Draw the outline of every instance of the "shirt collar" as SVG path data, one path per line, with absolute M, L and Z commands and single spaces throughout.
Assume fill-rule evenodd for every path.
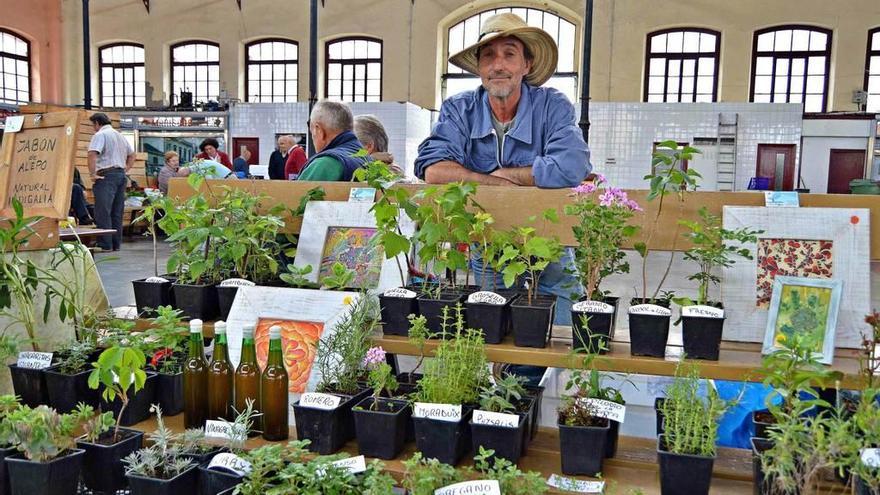
M 521 85 L 521 92 L 513 127 L 506 135 L 527 144 L 531 144 L 532 140 L 532 120 L 533 112 L 531 101 L 530 87 L 524 81 Z M 477 94 L 480 99 L 480 107 L 482 111 L 479 113 L 477 121 L 471 132 L 471 139 L 478 139 L 483 138 L 490 134 L 493 129 L 491 109 L 488 99 L 488 93 L 482 86 Z

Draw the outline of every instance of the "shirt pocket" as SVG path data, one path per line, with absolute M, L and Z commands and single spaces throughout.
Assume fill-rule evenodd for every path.
M 497 150 L 493 139 L 491 142 L 485 142 L 475 143 L 471 150 L 469 157 L 470 162 L 469 166 L 472 170 L 489 173 L 499 166 L 498 161 Z

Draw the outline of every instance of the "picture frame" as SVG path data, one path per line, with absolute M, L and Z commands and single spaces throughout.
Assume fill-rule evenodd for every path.
M 762 355 L 770 354 L 780 349 L 779 341 L 784 340 L 787 333 L 808 331 L 817 332 L 815 355 L 822 364 L 832 365 L 835 346 L 835 336 L 837 328 L 837 321 L 844 281 L 833 279 L 820 279 L 801 277 L 777 276 L 774 282 L 763 346 Z M 814 328 L 803 328 L 812 323 Z

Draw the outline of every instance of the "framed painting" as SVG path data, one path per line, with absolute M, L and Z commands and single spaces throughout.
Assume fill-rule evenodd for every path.
M 779 350 L 788 339 L 802 339 L 812 350 L 820 362 L 831 365 L 833 359 L 837 318 L 840 305 L 843 282 L 839 280 L 828 280 L 800 277 L 777 276 L 774 280 L 762 353 L 769 354 Z

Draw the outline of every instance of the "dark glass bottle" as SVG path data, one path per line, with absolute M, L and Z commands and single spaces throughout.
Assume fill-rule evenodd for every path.
M 215 338 L 213 357 L 208 369 L 207 379 L 208 389 L 208 419 L 215 420 L 219 419 L 232 420 L 230 409 L 232 403 L 233 385 L 233 375 L 234 371 L 229 361 L 228 352 L 228 347 L 225 322 L 217 321 L 214 327 L 214 340 Z
M 280 326 L 272 326 L 269 331 L 270 339 L 267 366 L 262 372 L 260 388 L 263 417 L 263 438 L 272 441 L 278 441 L 287 439 L 289 434 L 289 426 L 288 375 L 285 367 L 282 353 L 281 330 Z
M 241 358 L 234 375 L 234 409 L 239 413 L 246 410 L 246 404 L 248 399 L 254 400 L 254 412 L 261 412 L 260 393 L 260 370 L 256 358 L 254 335 L 254 325 L 244 325 L 242 333 Z M 261 430 L 261 419 L 258 415 L 254 420 L 253 430 Z
M 204 347 L 202 331 L 202 320 L 195 319 L 190 322 L 189 352 L 183 368 L 184 394 L 184 422 L 185 428 L 203 428 L 207 416 L 208 394 L 207 379 L 208 365 L 204 356 Z

